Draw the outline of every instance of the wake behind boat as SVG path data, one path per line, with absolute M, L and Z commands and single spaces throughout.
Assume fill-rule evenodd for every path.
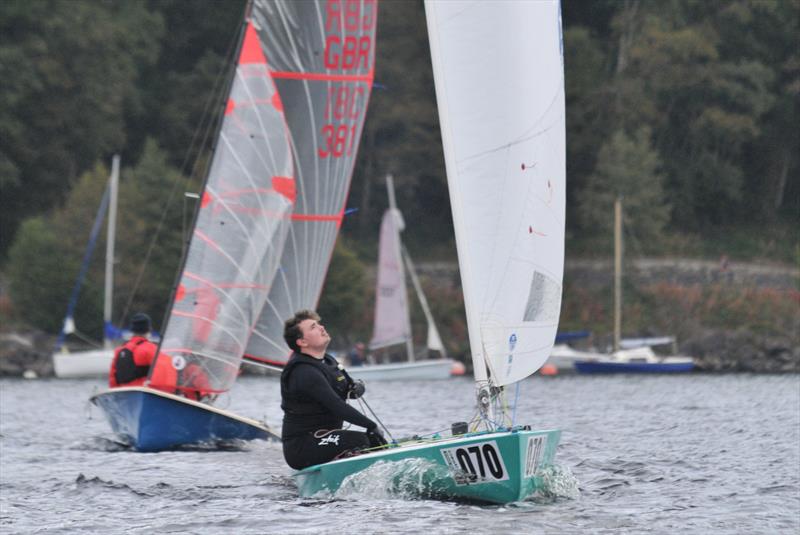
M 273 81 L 254 26 L 247 12 L 241 33 L 237 65 L 230 82 L 215 151 L 195 215 L 192 235 L 173 294 L 164 332 L 146 383 L 151 388 L 115 388 L 92 397 L 92 402 L 102 408 L 114 431 L 143 452 L 230 438 L 276 438 L 264 424 L 210 406 L 218 395 L 228 391 L 235 383 L 251 331 L 265 303 L 276 272 L 290 222 L 295 195 L 292 159 L 282 103 Z M 205 404 L 186 399 L 187 394 L 210 402 Z
M 528 377 L 545 363 L 553 346 L 560 308 L 564 252 L 565 182 L 565 126 L 563 60 L 561 52 L 560 6 L 558 2 L 481 2 L 425 0 L 426 12 L 450 195 L 477 394 L 478 416 L 469 423 L 456 424 L 451 437 L 401 442 L 381 451 L 340 459 L 302 469 L 293 475 L 302 496 L 336 492 L 355 480 L 379 472 L 410 483 L 411 491 L 421 495 L 504 503 L 522 500 L 543 487 L 542 471 L 553 462 L 559 438 L 559 430 L 529 430 L 515 425 L 503 401 L 505 387 Z

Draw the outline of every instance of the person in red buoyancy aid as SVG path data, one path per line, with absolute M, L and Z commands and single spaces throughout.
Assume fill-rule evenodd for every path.
M 126 343 L 116 349 L 113 357 L 109 375 L 109 387 L 113 388 L 123 386 L 140 386 L 144 384 L 156 354 L 157 345 L 149 340 L 147 336 L 151 329 L 151 321 L 149 315 L 142 313 L 137 313 L 131 318 L 130 329 L 133 335 Z
M 157 359 L 149 383 L 150 387 L 173 394 L 180 395 L 195 401 L 207 401 L 212 400 L 215 394 L 207 374 L 199 364 L 192 362 L 186 363 L 186 359 L 179 355 L 174 357 L 162 352 Z

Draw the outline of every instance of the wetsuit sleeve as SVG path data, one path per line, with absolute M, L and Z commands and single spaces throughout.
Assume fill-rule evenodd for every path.
M 346 403 L 340 398 L 328 383 L 322 372 L 309 365 L 299 365 L 292 371 L 289 382 L 289 387 L 292 391 L 313 399 L 322 405 L 338 418 L 370 430 L 377 427 L 377 424 L 357 410 Z

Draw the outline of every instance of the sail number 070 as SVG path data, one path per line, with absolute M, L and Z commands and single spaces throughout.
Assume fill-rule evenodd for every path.
M 456 480 L 460 484 L 467 484 L 482 481 L 498 481 L 508 479 L 502 458 L 494 441 L 452 448 L 442 449 L 442 454 L 449 467 L 456 472 L 463 475 Z M 462 478 L 467 475 L 467 479 Z
M 503 475 L 503 468 L 499 460 L 497 452 L 491 444 L 485 444 L 481 447 L 477 446 L 472 446 L 468 448 L 458 448 L 456 451 L 456 457 L 462 470 L 474 475 L 478 475 L 482 478 L 487 478 L 486 468 L 490 472 L 494 479 L 500 479 Z M 471 461 L 474 457 L 475 464 Z

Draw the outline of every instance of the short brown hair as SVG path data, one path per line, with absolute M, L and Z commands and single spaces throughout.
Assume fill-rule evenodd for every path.
M 320 316 L 315 312 L 311 310 L 302 310 L 295 313 L 293 317 L 285 321 L 283 337 L 289 347 L 294 351 L 299 351 L 299 347 L 296 341 L 304 336 L 299 326 L 302 321 L 309 319 L 320 321 Z

